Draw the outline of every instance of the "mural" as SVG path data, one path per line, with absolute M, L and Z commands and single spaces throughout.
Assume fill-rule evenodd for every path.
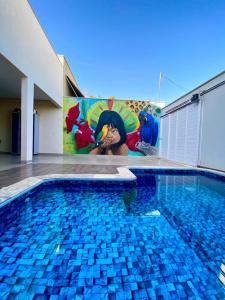
M 64 144 L 64 153 L 75 154 L 112 155 L 157 155 L 159 144 L 159 120 L 161 111 L 159 107 L 148 101 L 123 100 L 107 99 L 83 98 L 64 98 L 64 104 L 63 108 L 64 114 L 64 126 L 63 130 Z

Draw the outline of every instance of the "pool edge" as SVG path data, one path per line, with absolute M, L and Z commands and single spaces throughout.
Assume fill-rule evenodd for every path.
M 190 167 L 161 167 L 153 166 L 155 167 L 145 166 L 137 166 L 132 166 L 117 167 L 118 173 L 116 174 L 51 174 L 33 177 L 29 177 L 23 180 L 8 186 L 0 189 L 0 208 L 5 205 L 12 201 L 19 196 L 29 191 L 47 181 L 52 180 L 62 179 L 67 180 L 86 180 L 95 181 L 95 180 L 99 181 L 103 180 L 118 181 L 132 181 L 136 180 L 136 176 L 132 173 L 131 169 L 168 170 L 186 170 L 186 171 L 190 170 L 194 171 L 203 172 L 220 176 L 225 177 L 225 172 L 204 168 L 194 167 L 188 166 Z

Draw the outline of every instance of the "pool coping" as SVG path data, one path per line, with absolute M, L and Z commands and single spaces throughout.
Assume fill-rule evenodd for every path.
M 0 188 L 0 207 L 1 207 L 10 201 L 11 202 L 15 198 L 49 180 L 61 179 L 72 180 L 91 180 L 95 181 L 96 180 L 125 181 L 132 181 L 136 180 L 136 176 L 126 167 L 117 167 L 118 174 L 52 174 L 30 177 L 29 177 L 13 184 L 6 187 Z
M 62 179 L 69 180 L 88 180 L 93 181 L 97 180 L 123 181 L 134 181 L 137 177 L 129 170 L 131 169 L 168 170 L 178 170 L 176 171 L 182 170 L 186 171 L 190 170 L 195 171 L 202 171 L 208 173 L 225 177 L 225 172 L 204 168 L 187 166 L 181 167 L 167 167 L 159 166 L 161 167 L 153 166 L 129 166 L 122 167 L 117 168 L 118 174 L 51 174 L 32 177 L 29 177 L 6 187 L 0 188 L 0 208 L 13 200 L 24 193 L 29 191 L 45 182 L 52 180 Z

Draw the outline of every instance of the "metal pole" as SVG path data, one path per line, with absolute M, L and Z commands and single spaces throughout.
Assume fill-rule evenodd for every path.
M 160 94 L 161 84 L 162 76 L 162 72 L 160 72 L 159 77 L 158 91 L 158 98 L 157 96 L 158 100 L 159 102 L 160 100 Z

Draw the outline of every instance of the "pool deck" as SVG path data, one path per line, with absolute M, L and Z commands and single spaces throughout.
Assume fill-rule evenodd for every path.
M 143 167 L 180 168 L 186 168 L 191 166 L 184 165 L 156 157 L 133 157 L 111 156 L 75 155 L 77 156 L 65 155 L 40 155 L 34 156 L 33 162 L 21 162 L 19 156 L 14 156 L 6 154 L 0 154 L 0 188 L 8 186 L 25 179 L 31 177 L 41 176 L 51 174 L 118 174 L 117 167 L 126 167 L 139 166 Z
M 29 162 L 21 162 L 19 156 L 15 156 L 4 154 L 0 154 L 0 206 L 5 204 L 11 199 L 23 192 L 49 179 L 64 178 L 70 179 L 111 180 L 135 180 L 136 178 L 134 174 L 130 172 L 128 168 L 132 167 L 151 168 L 189 168 L 191 167 L 155 157 L 133 157 L 111 156 L 79 155 L 40 155 L 34 156 L 33 161 Z

